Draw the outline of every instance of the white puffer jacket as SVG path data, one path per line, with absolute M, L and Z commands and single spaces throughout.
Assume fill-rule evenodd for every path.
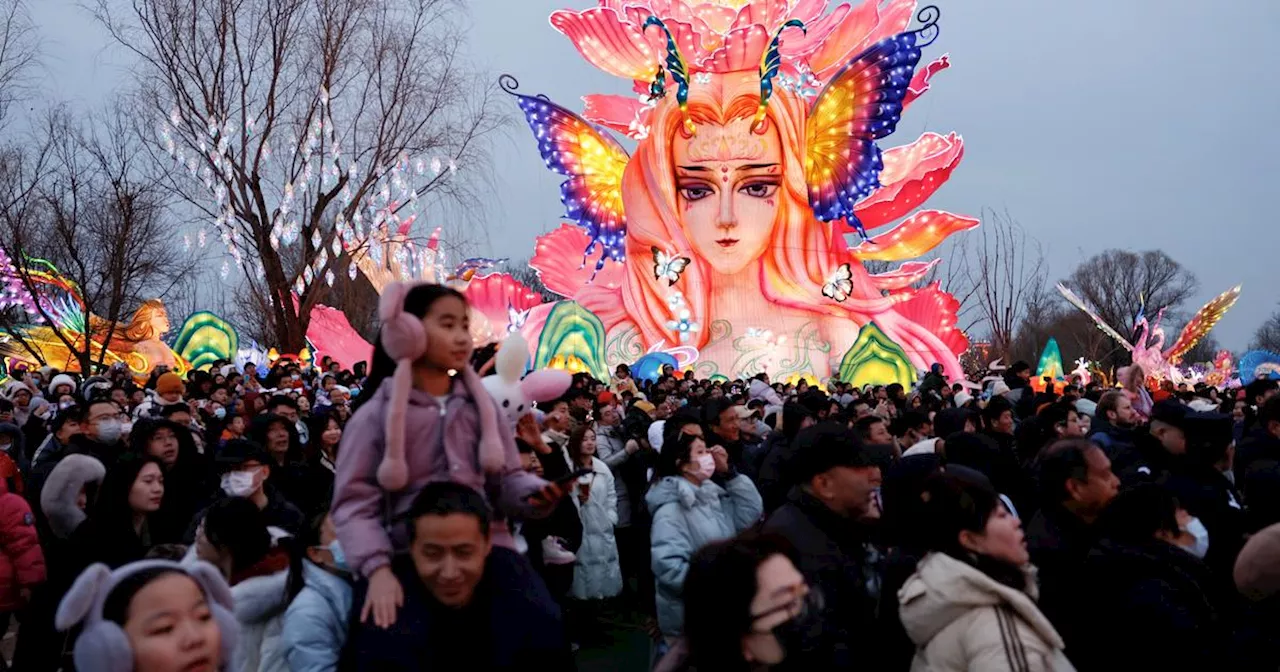
M 925 557 L 899 592 L 900 617 L 908 635 L 918 648 L 911 668 L 912 672 L 1074 672 L 1074 668 L 1065 656 L 1061 637 L 1033 601 L 1037 593 L 1034 567 L 1026 567 L 1027 592 L 1015 590 L 998 582 L 974 567 L 943 553 L 932 553 Z

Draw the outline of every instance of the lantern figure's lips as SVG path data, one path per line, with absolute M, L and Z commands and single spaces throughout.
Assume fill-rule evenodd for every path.
M 735 245 L 739 242 L 737 239 L 725 238 L 727 239 L 720 239 L 715 242 L 723 248 L 727 248 L 731 247 Z

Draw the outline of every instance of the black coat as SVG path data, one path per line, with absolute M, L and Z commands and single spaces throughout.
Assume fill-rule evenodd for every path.
M 371 624 L 356 627 L 348 647 L 354 670 L 388 672 L 415 670 L 522 670 L 575 670 L 575 665 L 558 607 L 526 559 L 510 550 L 494 548 L 486 562 L 484 575 L 469 605 L 458 610 L 444 607 L 425 589 L 409 558 L 398 558 L 392 567 L 404 590 L 404 605 L 400 608 L 395 625 L 385 630 Z M 367 583 L 357 585 L 352 604 L 357 613 L 364 600 Z
M 1108 458 L 1114 462 L 1117 453 L 1133 446 L 1135 431 L 1131 429 L 1125 429 L 1113 425 L 1101 416 L 1093 418 L 1089 438 L 1102 447 Z M 1113 467 L 1113 471 L 1118 471 Z
M 1079 602 L 1080 578 L 1089 552 L 1094 543 L 1094 533 L 1085 522 L 1060 506 L 1041 509 L 1032 517 L 1026 529 L 1026 540 L 1032 563 L 1037 568 L 1040 595 L 1037 605 L 1055 627 L 1064 640 L 1066 653 L 1070 659 L 1074 651 L 1073 644 L 1078 637 L 1073 627 L 1080 621 L 1077 611 L 1088 606 Z
M 1164 541 L 1154 539 L 1134 544 L 1101 541 L 1093 548 L 1086 561 L 1080 597 L 1082 621 L 1077 626 L 1076 652 L 1071 658 L 1081 672 L 1096 670 L 1232 670 L 1240 668 L 1233 662 L 1232 635 L 1232 598 L 1220 590 L 1207 566 L 1185 550 Z
M 816 498 L 797 488 L 793 490 L 787 502 L 770 516 L 762 529 L 785 537 L 797 551 L 800 570 L 810 585 L 821 587 L 824 603 L 820 630 L 808 632 L 802 652 L 789 651 L 784 665 L 778 670 L 826 670 L 881 669 L 881 665 L 871 662 L 882 651 L 874 637 L 879 586 L 878 552 L 868 541 L 857 523 L 833 512 Z
M 1262 427 L 1254 426 L 1240 442 L 1237 448 L 1234 460 L 1233 469 L 1237 475 L 1247 474 L 1251 465 L 1255 462 L 1261 460 L 1280 461 L 1280 438 L 1274 437 Z
M 786 468 L 794 453 L 793 442 L 788 440 L 783 432 L 775 432 L 767 438 L 763 449 L 764 455 L 759 468 L 756 484 L 762 498 L 765 513 L 772 512 L 785 503 L 792 483 L 786 472 Z

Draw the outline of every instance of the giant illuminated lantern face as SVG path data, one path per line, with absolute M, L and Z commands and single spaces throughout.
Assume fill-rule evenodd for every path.
M 929 251 L 952 233 L 977 226 L 978 221 L 938 211 L 918 211 L 889 232 L 871 238 L 866 234 L 910 214 L 944 182 L 963 154 L 960 137 L 926 134 L 913 144 L 882 153 L 875 142 L 893 131 L 905 106 L 927 88 L 928 76 L 947 65 L 945 58 L 916 73 L 921 51 L 937 36 L 936 9 L 922 10 L 920 27 L 907 32 L 915 2 L 825 8 L 825 1 L 629 2 L 604 1 L 586 12 L 556 12 L 551 20 L 596 67 L 633 80 L 638 96 L 589 96 L 583 116 L 545 99 L 516 93 L 514 79 L 504 77 L 503 88 L 516 95 L 548 167 L 568 177 L 561 190 L 569 225 L 540 238 L 533 262 L 548 288 L 572 301 L 536 307 L 518 324 L 534 347 L 535 366 L 571 346 L 587 370 L 604 371 L 657 350 L 696 360 L 700 374 L 736 377 L 766 371 L 778 378 L 796 374 L 867 382 L 857 371 L 910 371 L 941 362 L 953 378 L 962 376 L 957 356 L 968 344 L 955 325 L 955 300 L 935 286 L 915 287 L 935 264 L 909 261 L 890 273 L 869 275 L 862 260 L 907 260 Z M 638 142 L 632 156 L 606 130 L 623 131 Z M 875 343 L 874 351 L 854 352 L 862 343 Z M 900 367 L 871 362 L 897 357 Z M 855 234 L 863 240 L 852 248 L 845 237 Z

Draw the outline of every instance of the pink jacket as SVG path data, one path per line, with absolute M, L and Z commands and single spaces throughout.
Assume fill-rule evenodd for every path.
M 8 492 L 5 482 L 0 478 L 0 612 L 17 611 L 23 604 L 18 594 L 21 588 L 32 588 L 46 579 L 46 569 L 45 560 L 39 542 L 32 512 L 27 502 L 22 496 Z
M 399 492 L 389 493 L 378 484 L 376 473 L 384 452 L 385 415 L 392 381 L 388 378 L 349 420 L 345 427 L 337 457 L 332 517 L 349 566 L 367 578 L 378 568 L 391 562 L 392 554 L 408 550 L 408 522 L 397 519 L 408 511 L 417 493 L 428 483 L 445 480 L 464 484 L 485 495 L 498 517 L 528 518 L 533 512 L 526 499 L 547 484 L 544 480 L 523 470 L 513 436 L 503 431 L 502 439 L 505 462 L 502 474 L 483 474 L 478 453 L 480 428 L 478 412 L 465 387 L 456 381 L 446 401 L 444 417 L 436 397 L 418 390 L 411 390 L 406 413 L 406 459 L 409 472 L 409 485 Z M 492 530 L 493 543 L 515 550 L 515 545 L 504 520 L 495 520 Z M 487 395 L 483 403 L 495 403 Z M 396 525 L 386 524 L 395 518 Z

